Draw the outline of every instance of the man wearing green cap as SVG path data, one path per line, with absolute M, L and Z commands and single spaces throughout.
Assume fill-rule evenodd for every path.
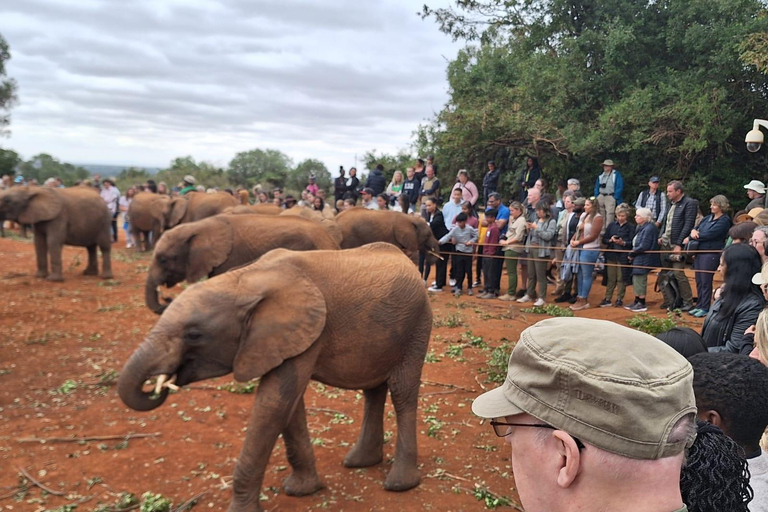
M 510 444 L 512 469 L 521 501 L 527 512 L 606 511 L 659 512 L 683 512 L 687 510 L 682 500 L 679 484 L 685 449 L 691 446 L 695 438 L 694 418 L 696 411 L 691 367 L 685 358 L 656 338 L 612 322 L 580 318 L 554 318 L 537 323 L 523 332 L 509 360 L 507 379 L 503 385 L 478 397 L 471 406 L 474 414 L 489 419 L 496 434 Z

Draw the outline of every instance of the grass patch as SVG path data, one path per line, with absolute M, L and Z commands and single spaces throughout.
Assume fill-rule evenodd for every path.
M 544 306 L 535 306 L 528 308 L 521 309 L 521 312 L 527 313 L 540 314 L 544 314 L 555 317 L 573 317 L 574 315 L 573 311 L 568 308 L 564 308 L 553 304 L 548 304 Z
M 241 383 L 233 382 L 222 385 L 218 387 L 219 390 L 223 390 L 235 394 L 251 394 L 255 391 L 258 381 L 250 381 L 246 383 Z
M 51 391 L 51 394 L 68 395 L 74 392 L 78 387 L 78 383 L 75 381 L 71 379 L 67 380 L 60 386 L 54 390 Z
M 509 359 L 513 346 L 508 340 L 502 339 L 503 343 L 498 347 L 494 348 L 491 353 L 487 366 L 486 372 L 488 376 L 487 380 L 494 383 L 502 383 L 506 380 Z
M 442 360 L 439 356 L 435 354 L 435 352 L 430 350 L 426 355 L 425 358 L 424 362 L 427 363 L 436 363 L 441 361 Z
M 473 492 L 474 497 L 479 501 L 483 501 L 486 508 L 493 509 L 504 506 L 504 507 L 512 505 L 512 500 L 504 496 L 497 495 L 486 488 L 475 484 L 475 488 Z
M 461 315 L 457 313 L 453 313 L 448 315 L 442 319 L 435 319 L 432 324 L 436 327 L 443 327 L 454 328 L 459 327 L 464 325 L 465 321 Z
M 671 329 L 677 326 L 673 313 L 668 312 L 666 318 L 661 318 L 642 313 L 635 316 L 627 320 L 627 324 L 631 327 L 642 332 L 644 332 L 653 336 Z

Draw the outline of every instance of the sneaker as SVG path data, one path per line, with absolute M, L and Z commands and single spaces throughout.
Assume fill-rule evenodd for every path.
M 545 305 L 546 303 L 544 299 L 543 298 L 539 298 L 534 302 L 534 306 L 540 307 Z
M 456 280 L 454 279 L 449 279 L 449 282 L 450 286 L 455 286 L 456 284 Z
M 497 295 L 495 293 L 489 292 L 479 297 L 479 298 L 484 299 L 493 299 L 497 298 Z
M 461 292 L 460 290 L 456 290 L 454 293 L 454 295 L 457 299 L 458 298 L 461 296 Z
M 431 285 L 433 288 L 436 284 L 436 281 L 432 281 Z
M 511 301 L 516 300 L 515 297 L 515 296 L 507 294 L 504 295 L 500 296 L 499 295 L 499 300 L 504 301 Z
M 647 305 L 643 303 L 638 302 L 634 304 L 633 304 L 631 308 L 629 310 L 634 313 L 644 312 L 647 311 Z
M 696 318 L 702 318 L 707 316 L 708 314 L 708 310 L 699 309 L 693 316 Z
M 430 286 L 428 289 L 429 292 L 441 292 L 444 290 L 441 288 L 439 288 L 433 285 L 434 286 Z
M 612 305 L 610 300 L 606 299 L 603 299 L 599 304 L 598 306 L 602 308 L 605 307 L 609 307 Z
M 530 302 L 534 300 L 527 294 L 524 295 L 524 296 L 516 300 L 516 302 L 521 303 Z
M 626 308 L 624 309 L 631 311 L 633 307 L 634 307 L 640 302 L 636 301 L 635 301 L 630 304 L 623 307 Z
M 688 311 L 688 314 L 692 316 L 693 316 L 701 310 L 700 308 L 695 308 Z
M 473 288 L 479 287 L 481 286 L 481 282 L 478 280 L 479 281 L 475 281 L 472 285 Z
M 689 303 L 688 304 L 684 304 L 679 308 L 681 312 L 686 312 L 690 311 L 693 307 L 693 304 Z
M 471 287 L 469 289 L 468 287 L 467 294 L 469 296 L 473 296 L 474 294 Z
M 586 309 L 590 307 L 590 305 L 586 300 L 586 299 L 581 298 L 577 298 L 577 300 L 574 304 L 570 306 L 570 309 L 574 311 L 578 311 Z
M 566 293 L 554 299 L 554 302 L 559 303 L 561 303 L 569 301 L 571 299 L 571 295 L 568 293 Z
M 618 308 L 623 306 L 624 305 L 622 300 L 621 299 L 617 299 L 613 306 L 614 307 Z

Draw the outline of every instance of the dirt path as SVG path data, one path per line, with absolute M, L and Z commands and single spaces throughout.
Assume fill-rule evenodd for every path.
M 31 242 L 14 239 L 0 239 L 0 341 L 0 507 L 4 510 L 37 511 L 79 503 L 77 510 L 113 510 L 123 493 L 158 493 L 172 500 L 175 507 L 203 492 L 196 509 L 225 510 L 231 498 L 231 475 L 241 447 L 253 399 L 252 387 L 234 384 L 231 376 L 195 384 L 170 397 L 165 405 L 147 414 L 128 410 L 117 397 L 115 382 L 121 367 L 158 318 L 143 305 L 142 287 L 150 257 L 117 247 L 113 254 L 115 280 L 105 281 L 80 275 L 86 261 L 85 249 L 65 248 L 64 255 L 65 283 L 51 283 L 34 278 L 34 251 Z M 488 378 L 496 372 L 505 372 L 509 352 L 520 331 L 545 316 L 520 312 L 520 305 L 467 297 L 456 298 L 445 292 L 432 296 L 435 326 L 423 378 L 420 417 L 419 457 L 423 480 L 418 488 L 401 494 L 383 491 L 382 485 L 393 456 L 394 410 L 387 403 L 385 462 L 369 469 L 350 470 L 341 466 L 342 459 L 357 436 L 362 414 L 362 394 L 313 384 L 305 396 L 319 471 L 327 487 L 311 497 L 293 498 L 283 495 L 279 486 L 289 471 L 282 442 L 275 448 L 264 485 L 264 510 L 430 510 L 451 511 L 493 509 L 499 499 L 515 505 L 517 499 L 505 444 L 469 410 L 473 397 L 495 384 Z M 577 314 L 624 323 L 632 314 L 620 308 L 593 308 Z M 68 438 L 115 435 L 115 439 L 74 442 L 22 443 L 27 438 Z M 33 479 L 61 496 L 45 493 L 18 474 L 23 467 Z M 651 314 L 661 316 L 657 297 L 651 296 Z M 591 300 L 596 305 L 604 288 L 596 284 Z M 126 434 L 152 434 L 144 438 L 123 439 Z

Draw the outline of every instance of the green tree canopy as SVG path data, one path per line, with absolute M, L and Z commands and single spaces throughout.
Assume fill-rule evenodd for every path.
M 300 191 L 306 188 L 310 174 L 316 175 L 316 182 L 319 188 L 328 192 L 332 183 L 331 175 L 324 163 L 316 159 L 310 159 L 302 160 L 295 168 L 290 171 L 285 183 L 286 189 L 293 191 Z
M 0 148 L 0 176 L 5 175 L 14 175 L 18 165 L 23 161 L 15 151 Z
M 506 172 L 507 194 L 527 155 L 539 156 L 549 181 L 575 176 L 591 187 L 603 158 L 613 158 L 626 178 L 629 198 L 655 173 L 664 179 L 683 178 L 692 194 L 703 200 L 724 191 L 734 199 L 743 197 L 742 185 L 752 179 L 764 179 L 766 156 L 746 153 L 743 140 L 755 117 L 764 117 L 768 92 L 768 77 L 741 59 L 746 38 L 768 29 L 764 3 L 759 0 L 582 0 L 458 0 L 456 9 L 425 9 L 424 16 L 434 18 L 446 34 L 470 42 L 448 66 L 450 101 L 429 125 L 419 127 L 416 144 L 421 153 L 432 151 L 441 165 L 471 168 L 475 179 L 481 178 L 487 159 L 495 159 Z
M 206 187 L 213 187 L 226 188 L 230 185 L 227 174 L 224 170 L 213 165 L 207 162 L 199 162 L 198 164 L 192 156 L 176 157 L 167 169 L 160 170 L 155 177 L 156 182 L 164 182 L 171 188 L 178 185 L 186 175 L 192 175 L 196 180 L 197 184 Z
M 29 160 L 18 165 L 18 173 L 22 175 L 28 181 L 35 178 L 41 186 L 48 178 L 56 177 L 60 178 L 66 186 L 70 186 L 74 185 L 76 181 L 90 178 L 90 174 L 86 169 L 67 163 L 62 163 L 57 158 L 45 153 L 34 156 Z
M 381 164 L 384 168 L 383 172 L 388 181 L 391 181 L 393 175 L 396 170 L 400 170 L 405 177 L 406 168 L 415 166 L 416 159 L 409 150 L 401 150 L 394 155 L 385 153 L 378 154 L 376 148 L 364 153 L 362 158 L 366 168 L 371 170 L 375 169 L 377 165 Z M 438 165 L 441 171 L 443 169 Z
M 250 188 L 257 183 L 273 187 L 278 186 L 283 187 L 293 165 L 290 157 L 278 150 L 272 149 L 255 149 L 236 154 L 229 164 L 227 175 L 232 183 Z
M 0 34 L 0 135 L 7 135 L 7 127 L 10 123 L 10 109 L 15 102 L 17 86 L 16 81 L 12 78 L 8 78 L 6 74 L 5 64 L 11 57 L 9 47 L 5 39 Z

